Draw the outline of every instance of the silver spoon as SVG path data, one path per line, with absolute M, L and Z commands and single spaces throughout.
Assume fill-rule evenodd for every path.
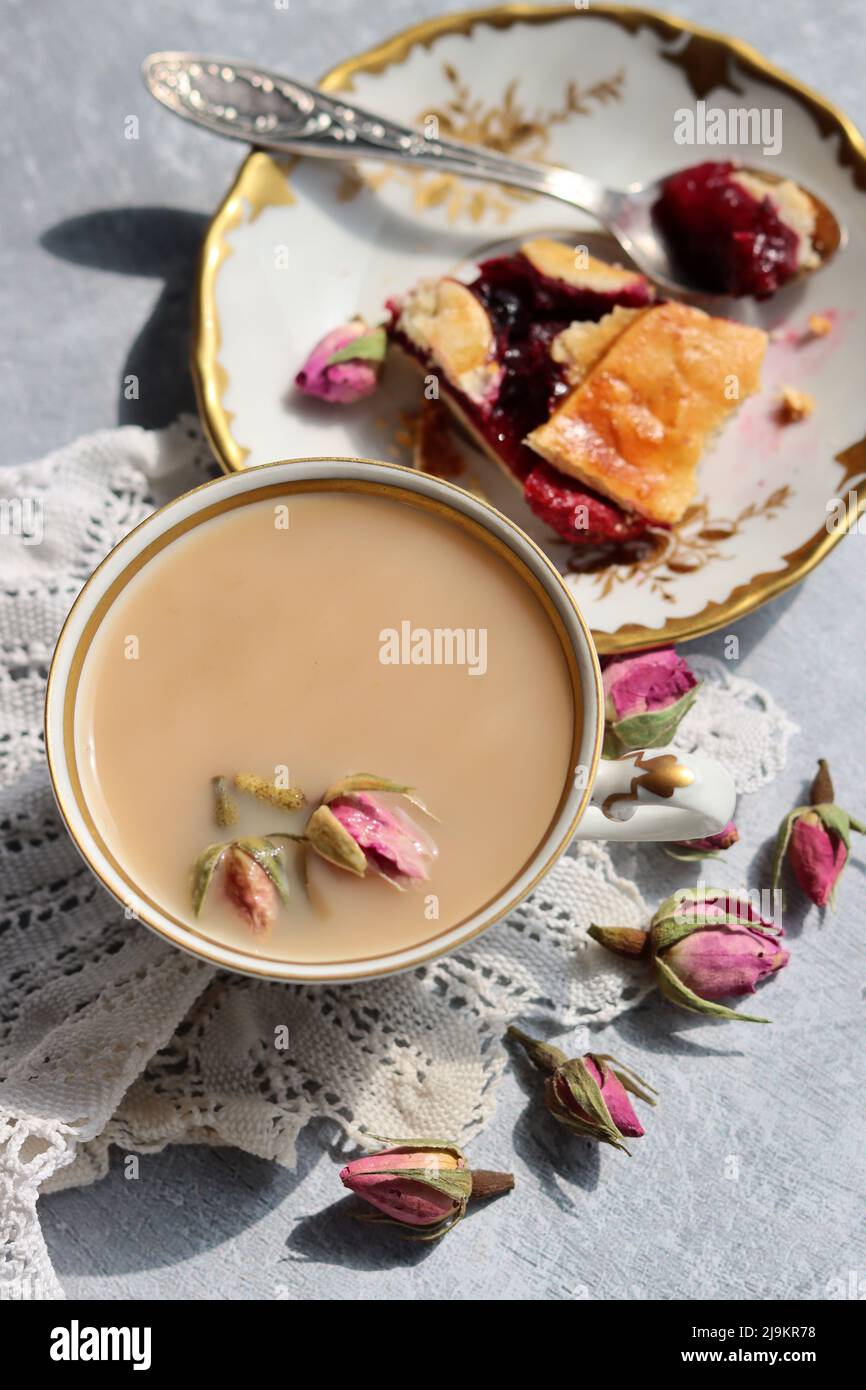
M 717 299 L 688 278 L 677 265 L 653 219 L 651 210 L 661 194 L 665 179 L 616 191 L 567 168 L 517 160 L 457 141 L 434 138 L 349 104 L 346 100 L 284 76 L 242 63 L 176 51 L 149 54 L 141 68 L 149 92 L 172 112 L 215 133 L 279 152 L 342 159 L 381 159 L 437 169 L 484 181 L 492 181 L 555 198 L 589 213 L 607 228 L 638 269 L 668 292 L 683 298 Z M 810 192 L 817 215 L 813 244 L 821 266 L 847 240 L 845 231 L 828 207 Z M 779 179 L 756 170 L 764 178 Z

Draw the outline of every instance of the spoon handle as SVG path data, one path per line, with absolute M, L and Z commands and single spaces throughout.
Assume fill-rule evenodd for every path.
M 380 159 L 433 168 L 478 180 L 492 181 L 557 198 L 606 220 L 610 206 L 609 192 L 595 181 L 564 168 L 513 159 L 480 147 L 424 134 L 290 78 L 245 64 L 187 53 L 169 52 L 152 54 L 143 62 L 143 78 L 152 95 L 176 114 L 216 133 L 280 152 L 343 159 Z

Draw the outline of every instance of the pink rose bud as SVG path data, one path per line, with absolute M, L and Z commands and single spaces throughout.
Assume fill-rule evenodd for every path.
M 331 812 L 362 850 L 367 860 L 388 876 L 420 880 L 428 879 L 432 855 L 426 843 L 422 840 L 409 821 L 387 807 L 380 799 L 360 792 L 355 798 L 337 798 L 330 806 Z
M 212 844 L 205 849 L 194 866 L 192 888 L 193 911 L 197 918 L 200 914 L 207 894 L 218 868 L 223 865 L 222 889 L 225 897 L 237 914 L 253 932 L 259 935 L 268 934 L 276 919 L 280 902 L 287 904 L 289 900 L 289 888 L 281 849 L 270 838 L 249 837 L 226 844 Z
M 817 812 L 806 811 L 794 822 L 789 848 L 790 862 L 799 885 L 815 905 L 823 908 L 830 900 L 848 857 L 847 844 L 839 833 L 827 827 Z
M 672 646 L 632 656 L 606 658 L 602 671 L 606 723 L 603 753 L 608 758 L 641 748 L 661 746 L 669 742 L 696 697 L 698 682 L 688 666 Z
M 724 889 L 681 889 L 664 901 L 654 915 L 649 932 L 642 935 L 633 928 L 591 925 L 588 934 L 608 950 L 624 956 L 648 956 L 658 988 L 669 1000 L 688 1010 L 722 1018 L 759 1022 L 767 1020 L 737 1012 L 717 1002 L 721 998 L 754 993 L 756 985 L 788 964 L 789 954 L 778 942 L 784 931 L 757 915 L 746 898 Z
M 512 1174 L 470 1170 L 464 1153 L 455 1145 L 442 1140 L 409 1140 L 350 1163 L 339 1173 L 342 1183 L 380 1213 L 379 1217 L 366 1218 L 423 1230 L 414 1231 L 415 1239 L 439 1239 L 463 1217 L 470 1197 L 491 1197 L 514 1187 Z
M 403 796 L 427 815 L 431 815 L 409 787 L 367 774 L 355 774 L 333 785 L 326 793 L 321 804 L 311 817 L 306 828 L 306 838 L 316 852 L 333 864 L 361 876 L 370 868 L 399 887 L 428 879 L 437 852 L 433 843 L 413 822 L 372 792 L 384 792 Z
M 783 821 L 778 833 L 774 857 L 772 886 L 777 888 L 786 851 L 797 882 L 814 904 L 820 907 L 833 904 L 836 885 L 847 861 L 851 845 L 851 830 L 866 834 L 866 826 L 834 803 L 832 782 L 826 761 L 821 759 L 811 788 L 809 805 L 796 807 Z
M 756 985 L 788 964 L 789 953 L 778 944 L 783 930 L 762 919 L 752 908 L 747 899 L 722 889 L 709 889 L 700 894 L 697 890 L 681 890 L 660 905 L 652 921 L 649 942 L 656 980 L 663 993 L 675 1003 L 698 1012 L 758 1021 L 724 1008 L 714 1001 L 756 992 Z
M 680 940 L 668 949 L 664 957 L 666 964 L 688 988 L 705 1000 L 710 1000 L 753 993 L 758 983 L 788 963 L 788 952 L 778 947 L 774 938 L 751 928 L 731 926 L 717 929 L 707 927 Z
M 253 858 L 232 845 L 226 853 L 225 864 L 224 892 L 229 903 L 255 933 L 264 934 L 269 930 L 276 918 L 279 900 L 275 886 L 265 871 Z
M 296 386 L 304 393 L 332 403 L 349 404 L 376 391 L 387 344 L 385 330 L 381 327 L 371 329 L 362 318 L 356 317 L 349 322 L 331 331 L 316 344 L 295 379 Z
M 678 859 L 699 861 L 709 857 L 715 857 L 738 842 L 739 835 L 732 820 L 721 831 L 706 837 L 681 841 L 675 841 L 664 847 L 669 854 Z
M 652 1088 L 633 1072 L 610 1056 L 601 1054 L 588 1054 L 571 1060 L 557 1047 L 534 1039 L 511 1025 L 506 1034 L 520 1043 L 537 1069 L 549 1073 L 545 1081 L 544 1096 L 546 1107 L 556 1120 L 578 1136 L 589 1138 L 628 1152 L 622 1140 L 626 1137 L 640 1138 L 645 1133 L 629 1099 L 629 1092 L 653 1106 Z

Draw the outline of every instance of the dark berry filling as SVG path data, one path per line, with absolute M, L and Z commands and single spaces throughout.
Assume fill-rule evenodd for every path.
M 614 503 L 585 488 L 575 480 L 569 478 L 541 460 L 524 480 L 524 496 L 533 513 L 548 524 L 559 536 L 571 541 L 580 540 L 585 544 L 608 542 L 621 543 L 635 539 L 647 530 L 647 522 L 634 514 L 627 514 Z
M 542 462 L 523 442 L 528 433 L 547 419 L 559 399 L 570 390 L 561 366 L 550 356 L 551 341 L 574 320 L 598 321 L 615 306 L 640 307 L 650 301 L 652 292 L 643 280 L 614 293 L 579 287 L 542 275 L 522 253 L 483 261 L 477 278 L 469 287 L 488 311 L 496 338 L 496 357 L 504 371 L 495 403 L 483 410 L 454 391 L 455 398 L 483 438 L 523 484 L 525 498 L 532 511 L 564 539 L 580 544 L 627 540 L 645 532 L 648 524 Z M 418 359 L 422 355 L 396 326 L 400 306 L 393 303 L 391 333 L 406 352 Z
M 707 291 L 766 299 L 796 274 L 799 241 L 796 233 L 783 222 L 770 196 L 760 200 L 730 178 L 738 166 L 730 162 L 707 162 L 675 174 L 667 180 L 653 210 L 656 223 L 667 240 L 680 266 Z
M 569 389 L 560 366 L 550 357 L 550 343 L 559 333 L 575 320 L 598 321 L 615 306 L 639 307 L 649 302 L 651 291 L 642 279 L 614 294 L 568 283 L 541 274 L 527 257 L 520 253 L 483 262 L 471 288 L 489 313 L 497 338 L 497 358 L 505 370 L 497 400 L 482 431 L 511 468 L 522 480 L 538 464 L 537 456 L 522 443 L 526 435 L 549 416 L 557 402 Z
M 640 278 L 614 292 L 596 289 L 585 285 L 574 285 L 542 273 L 521 251 L 511 256 L 492 258 L 480 264 L 478 276 L 472 287 L 483 303 L 495 302 L 497 295 L 512 295 L 519 310 L 517 318 L 537 323 L 548 320 L 561 320 L 567 323 L 577 320 L 598 320 L 615 305 L 627 307 L 642 307 L 652 300 L 652 292 L 647 282 Z

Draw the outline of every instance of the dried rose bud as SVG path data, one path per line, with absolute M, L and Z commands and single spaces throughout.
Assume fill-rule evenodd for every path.
M 655 919 L 651 934 L 657 976 L 661 989 L 678 1003 L 690 1007 L 689 991 L 704 1002 L 754 993 L 757 984 L 786 965 L 789 958 L 788 952 L 778 945 L 778 929 L 738 907 L 736 899 L 731 899 L 724 926 L 707 924 L 693 927 L 686 936 L 675 937 L 679 925 L 667 918 Z M 702 914 L 714 905 L 698 902 L 697 909 Z M 663 950 L 660 943 L 671 941 Z
M 227 900 L 253 931 L 259 935 L 269 931 L 276 918 L 279 901 L 277 891 L 269 874 L 250 856 L 233 845 L 226 853 L 225 862 L 224 892 Z
M 415 1239 L 434 1240 L 448 1232 L 464 1215 L 470 1197 L 480 1198 L 493 1196 L 513 1188 L 514 1180 L 512 1174 L 470 1170 L 464 1154 L 456 1144 L 427 1138 L 419 1140 L 392 1141 L 394 1146 L 349 1163 L 339 1174 L 343 1184 L 380 1212 L 382 1216 L 366 1218 L 417 1229 L 411 1233 Z
M 651 1105 L 655 1105 L 646 1082 L 607 1054 L 589 1054 L 571 1060 L 557 1047 L 534 1039 L 511 1025 L 506 1034 L 520 1043 L 537 1069 L 550 1073 L 545 1080 L 544 1097 L 546 1106 L 555 1119 L 576 1135 L 609 1144 L 628 1153 L 622 1139 L 642 1137 L 645 1132 L 631 1104 L 629 1092 Z
M 332 403 L 349 404 L 376 391 L 387 344 L 385 330 L 381 327 L 371 329 L 361 317 L 355 317 L 350 322 L 332 330 L 316 344 L 295 379 L 297 387 L 304 393 Z
M 769 1020 L 739 1013 L 715 1002 L 721 998 L 754 993 L 756 985 L 788 964 L 789 954 L 778 942 L 784 931 L 761 918 L 742 896 L 725 889 L 681 889 L 663 902 L 654 916 L 648 933 L 644 933 L 643 950 L 639 952 L 635 929 L 591 926 L 588 933 L 607 949 L 626 956 L 647 955 L 660 992 L 682 1008 L 716 1017 L 765 1023 Z
M 306 838 L 316 852 L 333 864 L 363 877 L 370 867 L 398 887 L 428 879 L 436 851 L 432 843 L 412 822 L 370 792 L 381 791 L 405 796 L 427 814 L 426 809 L 411 793 L 412 788 L 367 774 L 355 774 L 333 785 L 326 793 L 322 804 L 311 817 L 306 828 Z
M 800 886 L 815 905 L 824 908 L 833 897 L 836 884 L 847 861 L 848 847 L 841 834 L 828 828 L 817 812 L 808 810 L 795 820 L 790 841 L 790 860 L 796 878 Z
M 717 857 L 720 852 L 729 848 L 739 841 L 739 835 L 732 820 L 721 831 L 706 837 L 669 843 L 664 846 L 666 852 L 675 858 L 686 861 L 702 861 L 703 859 Z
M 605 733 L 603 753 L 607 757 L 617 757 L 626 752 L 649 747 L 659 747 L 668 743 L 696 697 L 698 682 L 686 663 L 671 646 L 631 656 L 608 658 L 604 663 L 602 676 L 605 699 Z
M 823 907 L 834 903 L 836 885 L 847 861 L 851 843 L 851 830 L 866 834 L 866 826 L 834 803 L 832 782 L 826 761 L 822 758 L 810 792 L 810 805 L 797 807 L 783 821 L 779 829 L 773 860 L 772 887 L 777 888 L 786 851 L 798 884 L 816 906 Z
M 308 820 L 305 833 L 308 843 L 320 856 L 335 866 L 363 877 L 367 869 L 367 859 L 363 851 L 335 817 L 328 806 L 320 805 Z
M 227 844 L 215 844 L 207 847 L 194 866 L 192 895 L 194 915 L 199 916 L 207 893 L 219 864 L 224 866 L 223 891 L 230 904 L 256 934 L 267 934 L 275 921 L 280 901 L 288 903 L 289 891 L 281 851 L 271 840 L 263 838 L 247 838 Z

